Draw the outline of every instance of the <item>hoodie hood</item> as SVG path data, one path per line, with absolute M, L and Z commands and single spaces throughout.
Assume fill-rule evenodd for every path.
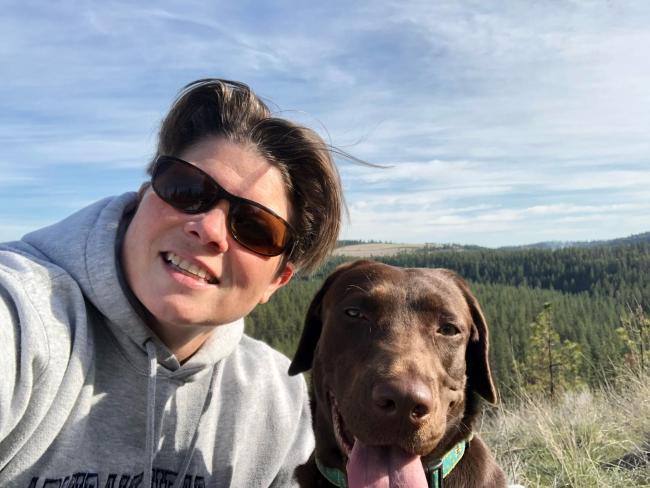
M 42 257 L 63 269 L 76 280 L 88 301 L 107 319 L 107 325 L 132 364 L 140 371 L 147 374 L 149 368 L 148 363 L 147 342 L 154 343 L 157 362 L 163 366 L 169 375 L 181 379 L 189 380 L 194 374 L 214 364 L 231 353 L 239 342 L 243 334 L 243 319 L 216 327 L 210 337 L 197 353 L 181 366 L 175 356 L 155 335 L 145 322 L 129 299 L 136 301 L 122 277 L 116 242 L 121 241 L 120 224 L 137 206 L 137 195 L 134 191 L 122 195 L 101 200 L 57 223 L 26 235 L 21 241 L 30 245 Z

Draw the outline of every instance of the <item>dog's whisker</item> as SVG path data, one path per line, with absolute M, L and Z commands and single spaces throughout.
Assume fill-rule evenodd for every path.
M 365 294 L 369 294 L 369 290 L 366 289 L 358 285 L 354 284 L 351 284 L 347 286 L 346 291 L 355 290 L 355 289 L 360 291 L 364 293 Z

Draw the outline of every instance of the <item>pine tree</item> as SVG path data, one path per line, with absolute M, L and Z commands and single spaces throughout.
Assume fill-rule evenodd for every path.
M 524 363 L 516 365 L 522 377 L 524 389 L 533 394 L 548 395 L 554 399 L 560 390 L 572 389 L 579 386 L 582 382 L 583 353 L 580 345 L 566 339 L 562 341 L 552 322 L 552 306 L 550 302 L 546 302 L 541 311 L 530 326 L 531 332 Z
M 628 313 L 621 319 L 621 326 L 616 330 L 623 345 L 623 355 L 627 366 L 641 374 L 650 369 L 650 318 L 646 316 L 641 305 L 637 303 L 636 307 L 628 307 Z

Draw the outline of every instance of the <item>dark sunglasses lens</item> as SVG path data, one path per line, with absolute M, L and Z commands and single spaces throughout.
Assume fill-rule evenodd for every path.
M 191 214 L 209 211 L 221 197 L 230 200 L 230 207 L 228 212 L 229 230 L 233 237 L 242 245 L 252 251 L 265 256 L 276 256 L 284 252 L 290 240 L 290 231 L 285 222 L 269 211 L 223 192 L 211 177 L 189 163 L 169 157 L 162 156 L 157 161 L 152 178 L 152 186 L 156 194 L 167 203 L 180 211 Z
M 250 204 L 240 202 L 236 205 L 231 205 L 229 213 L 230 230 L 234 238 L 245 247 L 256 253 L 267 256 L 275 256 L 281 254 L 286 248 L 290 239 L 289 230 L 283 221 L 269 212 Z
M 199 213 L 209 208 L 213 201 L 216 193 L 213 184 L 208 177 L 188 164 L 172 160 L 163 159 L 159 161 L 155 169 L 152 180 L 152 185 L 157 195 L 163 200 L 177 209 L 187 213 Z

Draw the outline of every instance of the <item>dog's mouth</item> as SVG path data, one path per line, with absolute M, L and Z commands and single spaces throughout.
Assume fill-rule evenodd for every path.
M 409 453 L 397 446 L 372 446 L 366 445 L 357 438 L 347 429 L 336 400 L 332 393 L 328 392 L 333 428 L 336 441 L 340 450 L 347 459 L 346 468 L 348 484 L 349 488 L 362 488 L 366 487 L 387 488 L 407 487 L 414 488 L 427 488 L 428 486 L 420 456 L 416 454 Z
M 350 457 L 355 442 L 355 438 L 347 429 L 337 403 L 336 399 L 332 393 L 328 391 L 328 398 L 330 405 L 332 422 L 336 441 L 340 450 L 346 458 Z

